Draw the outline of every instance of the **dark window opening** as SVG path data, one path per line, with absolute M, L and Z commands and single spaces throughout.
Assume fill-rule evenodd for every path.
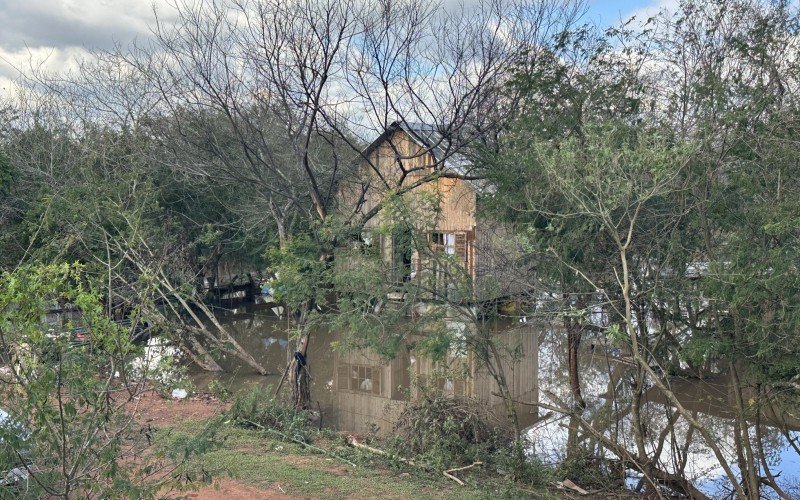
M 394 229 L 392 236 L 392 272 L 394 280 L 396 284 L 402 284 L 411 280 L 412 274 L 412 259 L 414 246 L 413 243 L 413 236 L 411 228 L 406 225 L 402 225 Z

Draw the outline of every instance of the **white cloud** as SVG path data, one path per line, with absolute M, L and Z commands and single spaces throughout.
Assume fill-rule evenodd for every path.
M 10 92 L 11 82 L 20 77 L 20 71 L 28 72 L 32 67 L 50 71 L 61 71 L 76 66 L 75 59 L 84 56 L 92 49 L 109 49 L 116 43 L 127 44 L 135 39 L 144 40 L 152 36 L 150 29 L 155 20 L 154 7 L 159 16 L 168 22 L 172 19 L 173 10 L 168 0 L 157 0 L 153 2 L 146 0 L 0 0 L 0 91 L 0 95 Z
M 644 23 L 647 19 L 656 15 L 662 11 L 670 12 L 674 12 L 678 10 L 680 6 L 680 0 L 655 0 L 649 5 L 632 10 L 623 16 L 623 20 L 627 20 L 635 16 L 637 22 Z
M 154 19 L 153 5 L 146 1 L 138 0 L 0 0 L 0 26 L 4 27 L 0 34 L 0 46 L 7 50 L 18 50 L 24 47 L 50 47 L 81 46 L 96 48 L 109 47 L 115 40 L 128 41 L 138 36 L 149 37 L 149 26 Z M 154 5 L 160 13 L 169 13 L 171 9 L 165 0 L 161 0 Z

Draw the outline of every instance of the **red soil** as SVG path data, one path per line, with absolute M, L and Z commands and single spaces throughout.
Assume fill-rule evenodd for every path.
M 163 397 L 154 390 L 150 390 L 143 393 L 129 404 L 129 409 L 135 411 L 139 422 L 143 424 L 149 424 L 154 427 L 165 427 L 184 420 L 190 419 L 201 420 L 213 418 L 219 415 L 227 409 L 229 405 L 221 402 L 212 396 L 203 394 L 192 396 L 182 400 Z
M 182 400 L 166 398 L 151 390 L 143 393 L 129 404 L 130 410 L 136 411 L 137 419 L 141 424 L 150 425 L 154 427 L 165 427 L 184 420 L 191 419 L 201 420 L 208 419 L 218 416 L 228 408 L 229 404 L 223 403 L 212 396 L 203 394 L 192 396 Z M 229 478 L 217 478 L 212 485 L 202 487 L 198 491 L 178 494 L 176 498 L 186 498 L 204 500 L 276 499 L 290 499 L 288 495 L 282 493 L 279 485 L 264 489 L 245 484 Z

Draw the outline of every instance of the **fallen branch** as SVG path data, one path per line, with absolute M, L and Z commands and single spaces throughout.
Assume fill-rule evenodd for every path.
M 358 442 L 356 437 L 353 435 L 348 435 L 347 440 L 348 444 L 356 448 L 365 450 L 379 455 L 384 456 L 390 457 L 391 455 L 385 451 L 377 448 L 372 447 L 368 445 Z M 407 458 L 401 457 L 397 457 L 400 461 L 412 466 L 416 466 L 415 462 Z
M 250 420 L 242 420 L 245 422 L 267 432 L 271 432 L 280 436 L 287 440 L 294 442 L 301 445 L 338 459 L 354 467 L 358 467 L 356 464 L 348 460 L 333 453 L 298 439 L 294 438 L 274 429 L 270 429 Z
M 589 494 L 589 492 L 577 485 L 569 479 L 565 479 L 564 481 L 560 481 L 556 483 L 556 486 L 561 489 L 566 489 L 574 491 L 580 495 L 585 496 Z
M 277 397 L 280 391 L 292 364 L 292 362 L 289 362 L 286 367 L 280 380 L 279 383 L 276 388 L 273 397 Z
M 445 471 L 443 471 L 443 475 L 448 478 L 454 481 L 460 485 L 464 487 L 465 483 L 455 476 L 450 473 L 468 469 L 483 464 L 480 460 L 470 465 L 457 468 L 450 469 Z

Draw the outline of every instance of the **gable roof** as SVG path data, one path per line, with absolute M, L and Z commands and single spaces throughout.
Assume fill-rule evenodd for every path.
M 427 152 L 431 153 L 436 162 L 441 162 L 444 168 L 449 169 L 459 175 L 467 175 L 468 169 L 471 163 L 466 157 L 452 150 L 452 143 L 435 126 L 421 123 L 401 121 L 395 121 L 386 128 L 384 132 L 362 151 L 362 157 L 366 158 L 382 143 L 388 139 L 395 131 L 402 130 L 416 143 Z

